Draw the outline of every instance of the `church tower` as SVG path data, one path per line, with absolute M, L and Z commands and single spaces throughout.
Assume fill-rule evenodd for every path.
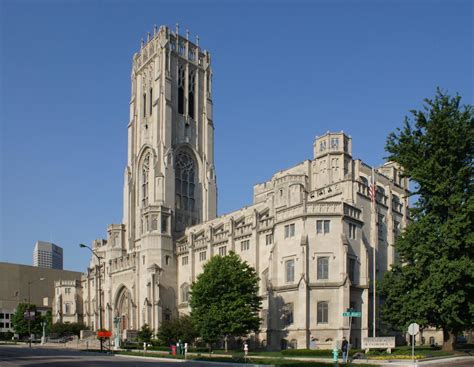
M 176 313 L 176 261 L 174 248 L 175 240 L 183 234 L 186 227 L 215 218 L 217 205 L 216 182 L 214 163 L 214 128 L 212 114 L 212 74 L 210 54 L 199 47 L 199 39 L 194 43 L 189 40 L 189 31 L 182 37 L 177 26 L 175 33 L 167 27 L 154 28 L 153 36 L 149 33 L 146 42 L 142 41 L 140 51 L 132 57 L 130 114 L 128 126 L 128 158 L 124 181 L 124 212 L 122 232 L 118 237 L 123 238 L 122 253 L 134 254 L 138 263 L 136 285 L 140 288 L 132 291 L 140 305 L 136 305 L 138 313 L 137 327 L 146 322 L 155 327 Z
M 138 246 L 144 247 L 143 239 L 152 235 L 175 237 L 181 235 L 186 227 L 215 218 L 216 214 L 216 184 L 213 147 L 214 131 L 212 115 L 212 75 L 210 54 L 199 47 L 198 38 L 194 44 L 189 39 L 189 31 L 184 37 L 179 34 L 178 27 L 174 33 L 162 25 L 159 30 L 155 28 L 153 36 L 148 34 L 147 42 L 142 42 L 140 52 L 134 55 L 131 79 L 132 91 L 130 106 L 130 120 L 128 126 L 128 160 L 125 174 L 124 197 L 124 215 L 123 222 L 126 226 L 128 251 Z

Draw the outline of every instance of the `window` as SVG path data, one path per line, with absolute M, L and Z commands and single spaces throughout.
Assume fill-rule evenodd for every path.
M 250 246 L 249 240 L 243 240 L 245 241 L 241 241 L 241 251 L 245 251 L 249 250 Z
M 0 322 L 0 328 L 4 328 L 5 327 L 3 322 Z
M 181 302 L 188 302 L 189 300 L 189 285 L 186 283 L 184 283 L 181 287 Z
M 195 115 L 194 110 L 195 101 L 194 97 L 195 83 L 195 75 L 194 71 L 189 73 L 188 94 L 188 115 L 192 118 L 194 119 Z
M 5 317 L 3 313 L 0 313 L 0 319 L 4 319 Z
M 318 257 L 317 260 L 317 279 L 320 280 L 326 280 L 330 277 L 328 277 L 329 265 L 329 257 L 324 256 L 326 257 Z
M 142 256 L 142 264 L 145 265 L 145 256 Z
M 69 288 L 65 288 L 65 294 L 70 294 L 71 289 Z
M 161 226 L 161 232 L 163 233 L 167 233 L 168 231 L 168 217 L 166 215 L 162 215 Z
M 322 301 L 317 303 L 317 323 L 328 323 L 328 302 L 326 301 Z
M 166 255 L 165 258 L 165 265 L 169 265 L 170 261 L 170 256 Z
M 226 246 L 221 246 L 223 247 L 219 247 L 218 252 L 219 252 L 219 256 L 226 256 L 226 250 L 227 250 Z
M 149 110 L 149 114 L 151 117 L 152 113 L 152 108 L 153 108 L 152 106 L 153 102 L 152 97 L 153 99 L 153 88 L 150 88 L 149 93 L 150 97 Z
M 331 149 L 334 150 L 338 150 L 339 148 L 339 138 L 331 138 Z
M 267 234 L 265 239 L 266 241 L 266 245 L 269 245 L 273 243 L 273 235 L 271 234 Z
M 326 234 L 330 233 L 330 220 L 317 220 L 316 225 L 316 230 L 317 234 Z
M 356 260 L 353 258 L 349 258 L 348 266 L 349 266 L 348 272 L 349 278 L 352 283 L 354 283 L 355 279 L 355 270 Z
M 190 212 L 195 212 L 195 203 L 194 205 L 195 197 L 195 162 L 191 155 L 185 151 L 181 151 L 176 155 L 175 166 L 175 180 L 176 202 L 176 209 L 179 209 Z
M 284 325 L 284 326 L 288 326 L 292 324 L 293 324 L 294 315 L 292 314 L 294 313 L 293 310 L 294 310 L 293 303 L 288 303 L 284 305 L 282 309 L 282 317 Z
M 64 310 L 65 314 L 70 314 L 71 308 L 71 307 L 70 303 L 65 303 L 64 306 L 65 306 Z
M 182 259 L 182 265 L 187 265 L 188 263 L 188 256 L 183 256 Z
M 148 204 L 148 177 L 150 162 L 150 154 L 147 154 L 144 159 L 142 169 L 142 206 L 147 206 Z
M 393 230 L 395 239 L 397 239 L 399 237 L 400 233 L 400 222 L 394 220 L 393 223 Z
M 293 260 L 288 260 L 285 262 L 286 276 L 286 282 L 294 282 L 294 260 L 292 259 Z
M 184 86 L 185 74 L 185 70 L 183 65 L 179 65 L 178 78 L 178 113 L 180 114 L 184 114 Z
M 320 152 L 322 152 L 326 150 L 326 141 L 324 140 L 325 141 L 320 141 Z
M 293 223 L 294 224 L 285 225 L 284 230 L 285 228 L 285 238 L 293 237 L 295 234 L 295 224 Z
M 382 214 L 378 214 L 378 235 L 379 239 L 383 239 L 384 229 L 384 215 Z
M 349 238 L 354 239 L 356 239 L 356 225 L 351 223 L 349 223 Z
M 5 315 L 5 319 L 10 319 L 10 314 L 6 313 Z
M 143 97 L 143 117 L 146 117 L 146 95 L 144 92 Z
M 199 260 L 201 261 L 205 261 L 206 259 L 206 253 L 207 255 L 206 251 L 203 251 L 199 253 Z

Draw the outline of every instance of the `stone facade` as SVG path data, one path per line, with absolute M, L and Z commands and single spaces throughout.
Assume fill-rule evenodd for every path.
M 55 296 L 52 313 L 54 323 L 58 322 L 65 323 L 67 322 L 72 323 L 79 323 L 83 322 L 83 303 L 82 296 L 81 281 L 77 280 L 60 280 L 55 282 Z
M 178 239 L 176 247 L 178 262 L 178 310 L 188 314 L 188 287 L 202 270 L 203 263 L 213 256 L 234 251 L 256 269 L 261 279 L 261 294 L 264 298 L 261 331 L 257 339 L 271 348 L 308 348 L 312 345 L 321 348 L 331 348 L 334 342 L 348 336 L 348 318 L 341 315 L 349 306 L 362 312 L 362 318 L 354 321 L 351 337 L 353 344 L 360 347 L 361 337 L 367 337 L 372 324 L 372 294 L 371 285 L 373 257 L 371 237 L 377 234 L 376 271 L 378 280 L 395 260 L 394 240 L 397 234 L 407 223 L 407 180 L 400 178 L 396 165 L 388 163 L 376 170 L 377 194 L 377 214 L 372 211 L 368 185 L 372 169 L 359 160 L 352 160 L 351 138 L 343 133 L 328 133 L 315 139 L 313 160 L 305 161 L 289 169 L 276 173 L 269 181 L 254 186 L 254 204 L 240 210 L 187 229 L 184 237 Z M 377 227 L 373 226 L 375 215 L 378 222 Z M 385 326 L 377 324 L 378 331 Z
M 341 315 L 349 306 L 362 312 L 362 318 L 355 321 L 351 338 L 354 345 L 359 346 L 361 338 L 371 334 L 373 249 L 376 249 L 376 275 L 379 280 L 395 260 L 394 239 L 407 222 L 407 180 L 400 177 L 400 169 L 390 162 L 375 170 L 377 187 L 376 205 L 371 205 L 368 188 L 373 168 L 352 157 L 352 139 L 342 132 L 328 133 L 315 139 L 313 158 L 276 174 L 268 181 L 254 186 L 253 204 L 242 209 L 216 218 L 217 195 L 213 153 L 212 84 L 211 56 L 196 44 L 163 26 L 153 32 L 134 57 L 131 77 L 132 91 L 128 129 L 128 158 L 124 181 L 124 223 L 109 225 L 107 240 L 96 240 L 92 248 L 102 259 L 100 266 L 95 255 L 82 279 L 82 295 L 84 303 L 84 321 L 95 330 L 99 325 L 99 288 L 102 292 L 103 327 L 112 330 L 114 317 L 120 317 L 123 336 L 147 323 L 156 331 L 164 321 L 188 313 L 189 288 L 210 257 L 234 251 L 256 268 L 261 280 L 260 292 L 263 297 L 262 324 L 258 340 L 272 349 L 290 347 L 305 348 L 309 347 L 328 348 L 348 333 L 348 319 Z M 378 324 L 377 328 L 383 331 L 384 325 Z

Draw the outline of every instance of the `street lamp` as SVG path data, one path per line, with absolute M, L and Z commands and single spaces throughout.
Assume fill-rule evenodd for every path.
M 102 311 L 101 292 L 102 294 L 101 285 L 101 261 L 102 257 L 101 257 L 90 247 L 84 244 L 79 244 L 80 249 L 81 248 L 85 248 L 89 249 L 94 256 L 98 259 L 98 279 L 99 301 L 99 330 L 101 331 L 103 327 L 102 322 Z M 100 347 L 101 353 L 103 350 L 103 340 L 101 336 L 100 339 Z
M 31 302 L 30 293 L 30 285 L 38 281 L 42 281 L 46 279 L 43 277 L 38 279 L 32 281 L 28 281 L 28 309 L 27 307 L 28 313 L 28 334 L 29 346 L 31 349 L 31 315 L 30 306 Z

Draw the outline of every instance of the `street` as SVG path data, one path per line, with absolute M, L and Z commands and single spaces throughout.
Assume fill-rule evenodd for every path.
M 34 366 L 37 367 L 47 366 L 68 367 L 110 367 L 114 366 L 123 367 L 128 366 L 149 367 L 153 366 L 166 367 L 190 366 L 197 367 L 202 367 L 209 366 L 209 362 L 187 361 L 189 362 L 140 357 L 128 357 L 109 354 L 102 354 L 95 352 L 80 351 L 72 349 L 57 348 L 34 346 L 30 349 L 25 345 L 0 345 L 0 367 Z M 470 359 L 456 360 L 419 361 L 417 366 L 422 367 L 474 367 L 474 357 Z M 405 367 L 410 367 L 414 365 L 409 361 L 399 362 L 379 361 L 372 361 L 380 366 Z M 241 366 L 237 364 L 221 363 L 213 362 L 212 367 L 237 366 Z M 353 364 L 366 362 L 361 360 Z
M 166 362 L 158 362 L 155 360 L 149 360 L 123 357 L 111 355 L 105 355 L 97 353 L 80 351 L 68 349 L 53 349 L 34 346 L 31 349 L 23 345 L 19 346 L 0 346 L 0 367 L 27 366 L 33 366 L 38 367 L 45 366 L 70 367 L 75 366 L 80 367 L 119 366 L 117 367 L 134 366 L 164 366 L 162 367 L 172 366 L 176 367 L 178 362 L 174 361 Z

